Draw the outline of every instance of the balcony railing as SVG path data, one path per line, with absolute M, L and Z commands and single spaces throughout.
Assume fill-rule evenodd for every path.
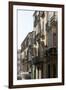
M 32 64 L 38 64 L 43 61 L 40 61 L 40 58 L 37 56 L 32 59 Z
M 54 25 L 56 26 L 57 24 L 57 20 L 55 15 L 54 15 L 50 18 L 50 22 L 51 26 Z

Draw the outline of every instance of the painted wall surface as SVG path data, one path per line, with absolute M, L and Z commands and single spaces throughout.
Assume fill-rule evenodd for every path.
M 8 20 L 9 20 L 8 15 L 8 2 L 9 0 L 0 0 L 0 90 L 9 90 L 8 87 L 8 56 L 9 54 L 8 49 L 9 51 L 8 44 L 8 39 L 9 41 L 8 32 L 9 34 L 8 27 L 8 23 L 9 25 Z M 43 90 L 66 90 L 66 77 L 65 80 L 65 85 L 63 86 L 57 86 L 43 87 L 30 88 L 16 89 L 19 90 L 37 90 L 35 89 L 40 90 L 40 89 Z M 13 1 L 21 1 L 28 2 L 26 1 L 31 2 L 46 3 L 62 4 L 64 4 L 65 5 L 65 9 L 66 11 L 66 0 L 15 0 Z M 65 11 L 65 16 L 66 16 L 66 12 Z M 66 19 L 65 17 L 65 21 L 66 23 Z M 65 39 L 66 37 L 66 36 L 65 34 Z M 65 32 L 66 35 L 66 32 L 65 30 Z M 65 74 L 66 76 L 66 71 Z M 13 0 L 11 0 L 12 2 Z M 66 29 L 66 27 L 64 28 Z M 66 60 L 65 63 L 66 64 Z M 66 69 L 66 65 L 65 66 Z M 66 42 L 65 43 L 66 45 Z

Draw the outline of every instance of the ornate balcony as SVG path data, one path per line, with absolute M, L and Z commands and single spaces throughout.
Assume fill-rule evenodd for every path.
M 57 54 L 57 48 L 50 48 L 49 50 L 48 48 L 47 54 L 50 56 L 54 55 L 55 57 Z
M 32 60 L 32 64 L 39 64 L 43 62 L 44 61 L 39 59 L 41 58 L 38 56 L 34 57 Z
M 55 15 L 54 15 L 50 18 L 50 22 L 51 26 L 56 26 L 57 24 L 57 20 Z
M 56 26 L 57 26 L 57 19 L 55 15 L 53 15 L 50 19 L 50 21 L 47 21 L 46 25 L 46 29 L 47 31 L 51 30 L 51 27 Z

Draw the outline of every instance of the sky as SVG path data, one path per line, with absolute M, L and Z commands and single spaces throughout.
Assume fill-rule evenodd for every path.
M 17 23 L 18 27 L 17 25 L 18 30 L 17 28 L 18 32 L 17 31 L 18 36 L 18 49 L 22 48 L 21 47 L 21 44 L 23 40 L 24 40 L 28 33 L 32 31 L 33 29 L 33 15 L 34 11 L 23 10 L 21 9 L 19 10 L 18 8 L 17 15 L 17 19 L 18 19 Z

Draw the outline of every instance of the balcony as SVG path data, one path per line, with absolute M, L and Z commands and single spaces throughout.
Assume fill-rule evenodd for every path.
M 51 30 L 51 27 L 56 26 L 57 26 L 57 19 L 55 15 L 53 15 L 50 19 L 50 21 L 47 21 L 46 25 L 46 29 L 47 31 Z
M 55 15 L 54 15 L 50 18 L 50 22 L 51 26 L 56 26 L 57 24 L 57 20 Z
M 50 55 L 52 55 L 56 56 L 57 54 L 57 48 L 50 48 L 48 51 L 49 56 Z
M 40 59 L 40 56 L 37 56 L 32 59 L 32 64 L 36 64 L 34 65 L 39 64 L 44 62 L 44 59 Z
M 36 41 L 39 41 L 40 39 L 40 34 L 39 32 L 36 36 Z

